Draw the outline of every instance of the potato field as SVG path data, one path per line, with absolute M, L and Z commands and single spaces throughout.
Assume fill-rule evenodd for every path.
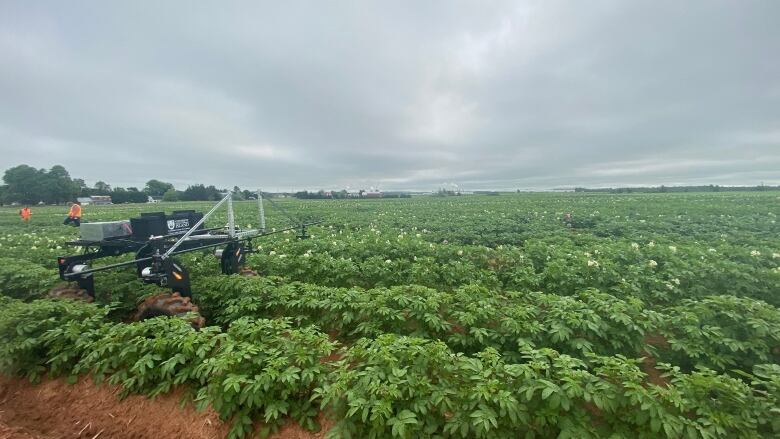
M 121 394 L 162 395 L 181 387 L 201 407 L 211 406 L 230 427 L 230 438 L 271 434 L 290 421 L 317 432 L 321 419 L 328 419 L 328 438 L 780 438 L 780 193 L 776 192 L 659 194 L 516 194 L 364 200 L 274 200 L 289 213 L 323 223 L 308 229 L 310 239 L 297 239 L 294 231 L 256 240 L 257 250 L 246 262 L 259 276 L 222 275 L 213 252 L 194 252 L 178 258 L 190 270 L 194 300 L 208 326 L 195 331 L 185 319 L 167 317 L 130 322 L 135 306 L 161 287 L 141 283 L 132 269 L 95 273 L 95 302 L 46 299 L 49 290 L 60 285 L 55 258 L 79 251 L 64 242 L 78 237 L 78 228 L 62 225 L 67 207 L 32 207 L 32 221 L 23 224 L 16 208 L 0 208 L 0 372 L 7 376 L 24 376 L 34 381 L 53 375 L 76 382 L 80 376 L 121 386 Z M 125 219 L 143 212 L 188 208 L 208 212 L 213 203 L 166 203 L 142 205 L 84 206 L 84 222 Z M 257 228 L 256 202 L 236 202 L 238 224 Z M 268 228 L 284 228 L 289 222 L 283 212 L 266 204 Z M 224 213 L 206 225 L 224 226 Z M 131 259 L 127 254 L 95 265 Z M 563 219 L 570 212 L 572 228 Z

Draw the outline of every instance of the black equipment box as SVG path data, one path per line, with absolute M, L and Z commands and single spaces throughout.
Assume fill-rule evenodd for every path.
M 140 217 L 130 219 L 134 239 L 139 240 L 147 240 L 151 236 L 174 235 L 183 234 L 198 222 L 203 217 L 203 213 L 192 210 L 184 210 L 180 211 L 175 211 L 171 214 L 167 215 L 163 212 L 141 213 Z M 202 224 L 199 229 L 203 228 Z

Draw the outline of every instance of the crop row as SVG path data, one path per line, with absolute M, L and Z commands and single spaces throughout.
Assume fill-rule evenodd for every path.
M 497 248 L 431 243 L 411 232 L 394 236 L 372 233 L 357 236 L 333 235 L 304 241 L 290 240 L 267 245 L 249 258 L 250 266 L 262 274 L 283 277 L 287 279 L 335 287 L 359 286 L 367 288 L 413 284 L 446 290 L 469 284 L 479 284 L 491 289 L 522 291 L 550 291 L 559 294 L 573 294 L 585 288 L 596 288 L 622 297 L 631 295 L 651 304 L 670 304 L 685 298 L 696 298 L 719 294 L 726 294 L 755 298 L 780 306 L 780 255 L 777 249 L 746 250 L 722 244 L 716 248 L 699 245 L 679 246 L 644 240 L 640 242 L 622 241 L 605 243 L 591 237 L 582 237 L 570 240 L 547 238 L 525 243 L 524 247 L 502 246 Z
M 638 356 L 643 349 L 657 350 L 661 359 L 672 359 L 687 370 L 702 364 L 723 372 L 734 367 L 749 371 L 753 365 L 780 359 L 780 310 L 763 302 L 730 296 L 713 296 L 698 300 L 685 300 L 678 305 L 658 311 L 648 310 L 640 299 L 632 298 L 622 299 L 590 288 L 570 297 L 536 292 L 494 292 L 480 286 L 465 286 L 449 292 L 418 286 L 403 286 L 365 290 L 360 288 L 335 288 L 299 283 L 288 283 L 274 279 L 231 276 L 227 277 L 205 277 L 196 282 L 201 308 L 213 322 L 225 325 L 242 317 L 265 318 L 292 316 L 299 325 L 314 325 L 348 343 L 362 337 L 374 338 L 389 333 L 441 340 L 457 352 L 472 353 L 488 348 L 495 348 L 507 358 L 517 362 L 523 349 L 549 347 L 563 353 L 585 359 L 589 354 Z M 648 346 L 648 339 L 661 338 L 654 346 Z
M 211 322 L 226 326 L 242 317 L 267 318 L 290 316 L 300 325 L 314 324 L 347 342 L 363 337 L 376 337 L 385 332 L 443 340 L 455 351 L 470 353 L 492 346 L 515 361 L 521 347 L 551 347 L 561 352 L 583 358 L 586 353 L 638 355 L 644 348 L 656 353 L 660 358 L 689 370 L 699 363 L 723 372 L 734 367 L 749 371 L 754 364 L 780 360 L 780 310 L 757 300 L 724 295 L 680 300 L 676 305 L 650 310 L 641 300 L 629 296 L 623 299 L 594 289 L 584 289 L 570 296 L 530 292 L 496 292 L 478 285 L 469 285 L 447 291 L 412 285 L 370 289 L 329 287 L 300 283 L 286 283 L 275 279 L 214 276 L 198 276 L 194 285 L 200 306 Z M 27 300 L 41 297 L 58 280 L 50 271 L 34 263 L 0 258 L 0 288 L 10 296 Z M 98 290 L 111 289 L 111 294 L 99 293 L 99 302 L 112 303 L 112 317 L 122 319 L 133 309 L 137 300 L 158 288 L 133 282 L 133 273 L 112 273 L 99 277 Z M 647 346 L 648 336 L 662 339 L 656 346 Z
M 314 418 L 320 411 L 309 400 L 325 369 L 320 359 L 330 354 L 335 347 L 325 335 L 311 328 L 291 328 L 287 320 L 242 320 L 234 322 L 224 331 L 214 326 L 195 332 L 182 318 L 154 319 L 132 324 L 114 324 L 104 320 L 108 309 L 78 302 L 40 300 L 27 304 L 0 296 L 0 332 L 4 341 L 0 346 L 0 372 L 23 374 L 35 379 L 47 371 L 54 375 L 92 374 L 97 382 L 107 379 L 109 383 L 121 385 L 125 394 L 132 392 L 154 395 L 167 392 L 177 385 L 186 385 L 195 392 L 195 400 L 204 405 L 209 404 L 226 420 L 233 419 L 231 437 L 242 437 L 251 430 L 252 419 L 262 419 L 268 429 L 274 429 L 289 416 L 310 429 L 317 428 Z
M 314 418 L 321 408 L 338 421 L 329 437 L 388 437 L 411 438 L 440 437 L 589 437 L 622 436 L 679 438 L 762 437 L 780 433 L 780 423 L 772 413 L 777 410 L 780 394 L 780 366 L 759 365 L 739 379 L 703 369 L 688 374 L 670 367 L 665 385 L 650 384 L 635 360 L 589 354 L 587 362 L 547 349 L 522 348 L 522 361 L 510 361 L 491 347 L 469 356 L 452 352 L 443 342 L 386 334 L 375 339 L 363 338 L 342 352 L 342 360 L 326 361 L 336 347 L 325 334 L 311 327 L 292 328 L 288 319 L 238 319 L 224 331 L 215 326 L 195 332 L 181 319 L 154 319 L 134 324 L 113 324 L 105 321 L 106 308 L 74 302 L 41 300 L 28 303 L 0 297 L 0 371 L 38 376 L 44 373 L 71 376 L 90 373 L 97 379 L 121 385 L 125 391 L 156 395 L 182 384 L 191 390 L 199 403 L 212 405 L 225 420 L 233 419 L 231 437 L 244 437 L 251 429 L 253 419 L 262 420 L 267 433 L 289 416 L 311 429 L 316 428 Z

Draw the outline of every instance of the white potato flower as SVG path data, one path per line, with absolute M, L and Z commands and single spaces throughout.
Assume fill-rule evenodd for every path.
M 676 246 L 670 246 L 668 247 L 670 251 L 671 250 L 673 253 L 677 251 L 677 250 Z
M 593 260 L 588 260 L 587 263 L 588 267 L 598 267 L 599 265 L 597 261 Z
M 658 264 L 657 263 L 655 260 L 650 260 L 648 263 L 649 266 L 653 268 L 657 267 Z
M 760 252 L 756 250 L 752 250 L 750 253 L 751 256 L 756 257 L 760 256 L 761 254 Z
M 637 250 L 638 250 L 640 246 L 639 245 L 638 243 L 631 243 L 631 245 L 632 249 Z

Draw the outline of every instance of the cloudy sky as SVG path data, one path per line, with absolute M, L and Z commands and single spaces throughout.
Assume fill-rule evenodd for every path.
M 151 177 L 172 181 L 181 189 L 192 183 L 288 190 L 376 186 L 382 189 L 432 189 L 451 182 L 467 189 L 664 184 L 780 184 L 780 1 L 445 1 L 227 2 L 205 1 L 62 2 L 0 0 L 0 170 L 23 162 L 40 168 L 62 163 L 74 176 L 125 186 L 140 186 Z

